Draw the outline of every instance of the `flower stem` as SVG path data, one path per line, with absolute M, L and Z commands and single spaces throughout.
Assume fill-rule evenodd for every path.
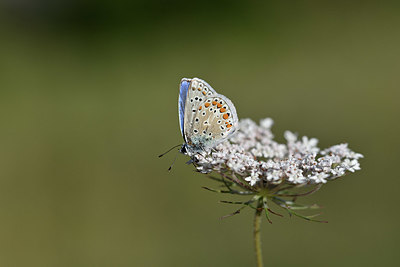
M 263 210 L 262 206 L 263 202 L 261 197 L 258 202 L 257 208 L 255 213 L 254 222 L 254 230 L 253 235 L 254 233 L 254 241 L 255 251 L 256 255 L 257 267 L 263 267 L 263 262 L 261 246 L 260 228 L 261 224 L 261 215 Z

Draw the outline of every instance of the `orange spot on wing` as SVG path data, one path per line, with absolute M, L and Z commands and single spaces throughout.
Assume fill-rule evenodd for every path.
M 202 108 L 202 106 L 200 106 L 199 109 L 200 111 Z
M 222 104 L 218 103 L 217 102 L 217 107 L 220 108 L 222 107 Z
M 222 113 L 226 111 L 226 109 L 225 108 L 221 108 L 220 111 Z
M 205 103 L 205 107 L 208 108 L 210 105 L 210 103 Z
M 232 125 L 230 124 L 225 127 L 229 128 L 233 126 Z
M 217 105 L 217 102 L 215 101 L 212 102 L 213 105 Z
M 224 114 L 223 117 L 225 120 L 228 119 L 229 115 L 228 114 Z
M 201 88 L 198 88 L 198 91 L 201 91 Z
M 206 92 L 205 91 L 201 92 L 204 94 L 202 95 L 206 95 Z

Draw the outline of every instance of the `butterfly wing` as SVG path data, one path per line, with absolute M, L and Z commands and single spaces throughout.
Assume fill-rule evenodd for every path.
M 180 127 L 181 133 L 183 136 L 184 138 L 184 118 L 186 101 L 188 90 L 190 86 L 190 80 L 185 78 L 181 80 L 180 86 L 180 90 L 178 102 L 179 118 Z
M 215 90 L 204 81 L 195 77 L 191 82 L 187 92 L 184 115 L 183 133 L 185 141 L 192 152 L 205 150 L 212 147 L 225 140 L 233 134 L 237 128 L 238 120 L 236 110 L 232 102 L 226 97 L 215 92 Z

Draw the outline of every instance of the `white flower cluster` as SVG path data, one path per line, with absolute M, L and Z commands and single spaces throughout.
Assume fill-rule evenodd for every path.
M 261 120 L 260 125 L 249 119 L 244 119 L 239 122 L 239 128 L 233 137 L 228 141 L 222 143 L 217 146 L 210 152 L 191 155 L 198 171 L 204 173 L 217 172 L 238 175 L 246 180 L 252 186 L 256 185 L 262 181 L 268 184 L 277 184 L 286 183 L 295 185 L 308 184 L 320 184 L 344 175 L 349 171 L 353 172 L 360 169 L 360 165 L 358 161 L 364 155 L 351 151 L 346 144 L 341 144 L 333 146 L 323 150 L 317 147 L 318 140 L 314 138 L 303 137 L 299 139 L 296 134 L 289 131 L 285 132 L 284 136 L 287 141 L 287 144 L 280 144 L 273 140 L 274 137 L 271 131 L 273 120 L 269 118 Z

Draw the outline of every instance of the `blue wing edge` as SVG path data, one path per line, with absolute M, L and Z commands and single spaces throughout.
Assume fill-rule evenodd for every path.
M 189 87 L 190 87 L 191 79 L 183 78 L 181 81 L 180 86 L 180 90 L 178 104 L 179 120 L 181 133 L 186 143 L 186 139 L 184 133 L 184 116 L 186 100 Z

